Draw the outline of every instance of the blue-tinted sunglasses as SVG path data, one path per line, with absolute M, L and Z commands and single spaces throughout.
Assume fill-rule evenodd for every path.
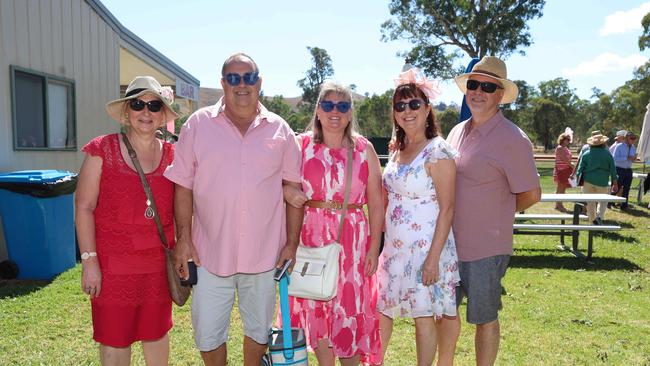
M 242 78 L 246 85 L 252 85 L 256 84 L 259 79 L 259 75 L 258 72 L 247 72 L 242 75 L 235 73 L 230 73 L 226 74 L 224 78 L 228 84 L 232 86 L 237 86 L 241 84 Z
M 351 103 L 346 101 L 342 101 L 335 103 L 331 101 L 327 100 L 322 100 L 319 105 L 324 112 L 330 112 L 335 108 L 341 113 L 345 113 L 349 111 L 351 107 Z

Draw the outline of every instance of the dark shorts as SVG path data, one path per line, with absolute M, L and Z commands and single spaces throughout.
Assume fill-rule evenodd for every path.
M 466 262 L 459 261 L 459 269 L 461 281 L 456 290 L 456 296 L 457 304 L 460 305 L 464 297 L 467 297 L 467 305 L 466 318 L 468 323 L 475 324 L 483 324 L 491 322 L 498 319 L 498 312 L 502 307 L 501 297 L 502 291 L 501 280 L 504 276 L 506 272 L 510 257 L 509 255 L 498 255 L 474 261 Z

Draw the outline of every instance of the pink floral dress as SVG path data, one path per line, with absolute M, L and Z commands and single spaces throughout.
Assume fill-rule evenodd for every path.
M 396 163 L 394 154 L 384 169 L 383 178 L 384 186 L 388 194 L 388 205 L 385 218 L 385 244 L 379 259 L 378 273 L 379 291 L 378 308 L 380 312 L 391 318 L 402 317 L 412 318 L 430 316 L 441 317 L 445 315 L 456 316 L 455 287 L 460 280 L 458 270 L 458 261 L 454 239 L 451 230 L 440 256 L 439 267 L 440 279 L 435 284 L 427 286 L 422 284 L 421 268 L 429 251 L 435 230 L 439 209 L 435 188 L 425 169 L 425 162 L 434 162 L 440 159 L 453 159 L 459 154 L 440 137 L 434 137 L 410 164 Z
M 335 355 L 341 359 L 360 355 L 363 364 L 381 364 L 381 347 L 378 314 L 376 308 L 377 296 L 375 276 L 367 277 L 364 273 L 365 258 L 370 244 L 369 237 L 370 233 L 368 220 L 363 209 L 349 209 L 345 216 L 341 240 L 343 248 L 340 257 L 340 273 L 336 297 L 329 301 L 320 301 L 290 297 L 292 327 L 304 327 L 308 344 L 311 349 L 317 348 L 319 339 L 328 339 Z M 311 133 L 302 134 L 302 187 L 309 199 L 322 201 L 333 200 L 343 203 L 345 191 L 347 148 L 331 149 L 323 144 L 314 144 Z M 320 247 L 337 240 L 340 215 L 339 210 L 306 207 L 301 234 L 301 244 L 310 247 Z M 367 203 L 366 192 L 369 172 L 366 154 L 367 139 L 357 135 L 353 155 L 352 181 L 348 203 L 363 204 Z

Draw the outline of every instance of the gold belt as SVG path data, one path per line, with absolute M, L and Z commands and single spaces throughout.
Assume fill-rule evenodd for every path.
M 342 209 L 342 203 L 337 201 L 325 201 L 309 200 L 305 202 L 305 206 L 315 208 L 338 209 Z M 362 209 L 364 205 L 356 204 L 348 204 L 346 209 Z

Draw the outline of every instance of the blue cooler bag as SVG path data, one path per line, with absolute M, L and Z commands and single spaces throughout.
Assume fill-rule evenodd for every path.
M 282 318 L 282 329 L 271 329 L 269 336 L 269 353 L 262 364 L 265 365 L 292 365 L 297 366 L 308 365 L 308 359 L 306 347 L 306 341 L 303 328 L 291 328 L 288 292 L 288 277 L 285 273 L 279 281 L 281 314 Z

